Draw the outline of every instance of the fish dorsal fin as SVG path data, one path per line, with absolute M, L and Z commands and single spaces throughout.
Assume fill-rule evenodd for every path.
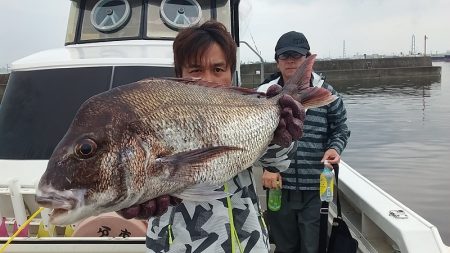
M 205 81 L 199 78 L 181 78 L 167 77 L 163 77 L 165 78 L 161 78 L 161 79 L 174 81 L 190 85 L 202 86 L 205 87 L 216 88 L 229 87 L 230 85 L 231 84 L 219 83 L 215 82 Z
M 295 100 L 303 105 L 305 109 L 323 106 L 328 104 L 336 100 L 337 96 L 333 95 L 330 91 L 322 87 L 311 87 L 311 81 L 313 70 L 313 66 L 316 58 L 315 54 L 306 58 L 305 62 L 297 69 L 295 73 L 285 84 L 283 88 L 282 93 L 291 95 Z
M 194 176 L 198 171 L 203 169 L 207 169 L 207 162 L 215 158 L 222 156 L 226 156 L 228 152 L 242 150 L 241 148 L 228 146 L 217 146 L 213 147 L 202 148 L 178 153 L 169 156 L 157 158 L 156 161 L 156 167 L 159 169 L 167 170 L 171 179 L 176 180 L 193 183 L 200 183 Z
M 230 86 L 230 84 L 219 83 L 215 82 L 205 81 L 199 78 L 181 78 L 165 77 L 164 80 L 169 80 L 179 82 L 190 85 L 194 85 L 213 88 L 228 88 L 228 89 L 236 91 L 241 94 L 246 95 L 254 95 L 254 94 L 258 95 L 265 96 L 265 93 L 256 91 L 256 89 L 245 88 L 241 87 Z
M 266 93 L 262 92 L 259 92 L 255 89 L 246 88 L 240 87 L 229 87 L 230 90 L 233 90 L 241 94 L 246 95 L 257 95 L 261 96 L 266 97 Z

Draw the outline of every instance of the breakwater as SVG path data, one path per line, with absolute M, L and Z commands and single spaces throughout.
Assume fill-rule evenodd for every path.
M 368 80 L 379 79 L 402 78 L 408 78 L 427 77 L 440 78 L 441 72 L 441 67 L 437 66 L 432 66 L 432 57 L 394 57 L 390 58 L 356 59 L 345 59 L 317 60 L 314 65 L 314 71 L 325 76 L 327 81 L 333 84 L 344 84 L 350 82 L 363 82 L 367 83 Z M 241 83 L 243 87 L 257 87 L 260 83 L 260 63 L 255 63 L 251 64 L 241 64 Z M 278 71 L 275 62 L 264 63 L 264 77 L 266 78 Z M 0 74 L 0 101 L 3 96 L 9 76 L 9 74 Z
M 429 57 L 394 57 L 390 58 L 358 59 L 344 59 L 322 60 L 317 60 L 314 65 L 314 71 L 325 76 L 327 81 L 331 83 L 340 83 L 360 81 L 375 79 L 404 78 L 407 77 L 440 77 L 441 73 L 441 67 L 437 66 L 432 66 L 432 59 Z M 243 87 L 255 87 L 259 85 L 260 81 L 260 74 L 257 74 L 261 66 L 259 62 L 252 64 L 241 64 L 241 82 Z M 265 78 L 278 71 L 275 62 L 264 63 L 264 73 Z

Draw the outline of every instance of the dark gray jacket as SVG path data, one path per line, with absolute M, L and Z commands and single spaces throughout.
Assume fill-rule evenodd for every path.
M 314 73 L 312 84 L 314 86 L 321 86 L 329 90 L 338 97 L 336 100 L 328 105 L 317 108 L 307 109 L 303 132 L 303 137 L 298 141 L 292 143 L 290 148 L 283 148 L 276 145 L 271 146 L 260 160 L 262 167 L 272 172 L 281 172 L 283 183 L 283 188 L 293 190 L 319 190 L 319 177 L 324 165 L 320 162 L 326 150 L 334 148 L 340 155 L 347 144 L 350 132 L 346 123 L 347 119 L 347 114 L 342 99 L 332 86 L 324 81 L 320 76 Z M 281 77 L 260 86 L 257 91 L 265 91 L 272 84 L 278 84 L 283 85 L 283 81 Z

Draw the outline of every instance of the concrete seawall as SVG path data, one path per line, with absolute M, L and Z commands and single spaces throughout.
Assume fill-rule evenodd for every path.
M 341 83 L 375 79 L 403 78 L 408 77 L 412 78 L 417 77 L 440 77 L 441 73 L 441 67 L 437 66 L 432 66 L 432 61 L 431 57 L 397 57 L 393 58 L 357 59 L 317 60 L 314 65 L 314 70 L 319 73 L 325 76 L 328 82 L 332 83 Z M 260 83 L 260 75 L 255 73 L 260 70 L 260 63 L 252 64 L 241 64 L 241 82 L 243 87 L 257 87 Z M 264 64 L 264 68 L 265 78 L 278 71 L 275 62 Z M 9 76 L 9 74 L 0 74 L 0 102 L 3 96 Z
M 373 79 L 380 79 L 414 77 L 441 76 L 441 67 L 432 66 L 432 62 L 430 57 L 396 57 L 394 58 L 360 59 L 326 60 L 317 60 L 314 65 L 315 71 L 324 75 L 330 83 L 337 82 L 353 81 Z M 256 87 L 260 82 L 260 75 L 255 72 L 260 70 L 260 63 L 254 64 L 245 64 L 241 65 L 241 82 L 243 87 Z M 265 78 L 278 71 L 275 62 L 271 63 L 265 63 L 264 68 Z

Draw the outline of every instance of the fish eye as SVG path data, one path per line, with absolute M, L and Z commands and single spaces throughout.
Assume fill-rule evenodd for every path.
M 93 156 L 97 148 L 97 144 L 91 139 L 83 139 L 79 141 L 78 142 L 75 147 L 75 154 L 80 158 L 85 159 Z

